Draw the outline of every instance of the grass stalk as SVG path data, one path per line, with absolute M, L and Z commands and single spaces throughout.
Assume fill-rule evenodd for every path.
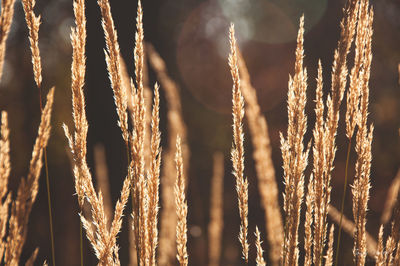
M 53 266 L 55 266 L 56 265 L 55 260 L 55 252 L 54 235 L 52 219 L 52 214 L 51 199 L 50 186 L 48 170 L 47 153 L 47 149 L 44 149 L 44 159 L 45 163 L 46 181 L 47 192 L 48 204 L 49 222 L 50 232 L 51 242 L 52 256 L 52 260 Z
M 334 265 L 338 265 L 338 261 L 339 251 L 341 236 L 342 223 L 344 212 L 344 204 L 346 196 L 347 187 L 348 179 L 348 168 L 350 155 L 351 145 L 351 139 L 350 137 L 348 144 L 346 160 L 345 171 L 345 178 L 343 192 L 341 203 L 341 207 L 340 214 L 341 212 L 339 224 L 338 237 L 336 250 L 335 263 Z
M 51 243 L 52 256 L 52 260 L 53 266 L 55 266 L 56 265 L 55 260 L 55 248 L 54 237 L 52 212 L 51 201 L 50 183 L 49 178 L 48 168 L 47 151 L 47 147 L 45 147 L 44 150 L 44 160 L 45 166 L 46 182 L 46 186 L 48 203 L 49 223 Z M 41 89 L 39 86 L 38 90 L 39 98 L 39 104 L 41 112 L 42 114 L 43 110 L 43 109 Z

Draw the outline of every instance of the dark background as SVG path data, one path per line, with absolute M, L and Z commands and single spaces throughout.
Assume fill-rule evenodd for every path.
M 286 132 L 287 124 L 286 99 L 288 76 L 294 70 L 294 51 L 299 17 L 305 13 L 305 62 L 309 75 L 307 114 L 309 127 L 306 140 L 310 140 L 314 119 L 315 82 L 317 61 L 321 58 L 324 69 L 325 95 L 329 90 L 332 57 L 339 37 L 339 25 L 345 0 L 294 1 L 260 0 L 249 1 L 219 0 L 204 1 L 196 0 L 143 1 L 145 40 L 152 43 L 165 60 L 171 77 L 180 84 L 184 116 L 188 129 L 188 138 L 191 152 L 188 195 L 189 259 L 191 265 L 207 265 L 207 227 L 209 219 L 209 190 L 212 171 L 212 153 L 222 151 L 225 156 L 224 229 L 221 265 L 242 265 L 237 237 L 240 222 L 229 153 L 232 145 L 231 120 L 231 81 L 227 61 L 229 48 L 228 29 L 230 21 L 235 22 L 238 39 L 259 97 L 261 107 L 268 121 L 278 182 L 283 192 L 279 132 Z M 70 70 L 72 51 L 69 36 L 73 25 L 72 0 L 42 0 L 37 2 L 35 12 L 42 16 L 39 38 L 43 69 L 43 95 L 51 86 L 56 86 L 51 135 L 48 150 L 57 265 L 79 265 L 79 225 L 77 199 L 74 193 L 74 183 L 67 151 L 67 143 L 61 127 L 63 122 L 72 127 L 71 114 Z M 400 155 L 399 134 L 400 95 L 397 66 L 400 61 L 400 2 L 396 0 L 370 1 L 374 9 L 373 59 L 370 84 L 370 121 L 375 125 L 371 179 L 372 186 L 369 207 L 367 229 L 375 238 L 378 233 L 380 216 L 389 186 L 399 166 Z M 26 175 L 40 116 L 37 90 L 33 77 L 27 30 L 21 3 L 17 0 L 13 23 L 7 45 L 4 73 L 0 86 L 0 109 L 8 111 L 11 134 L 11 159 L 12 167 L 10 189 L 15 190 L 21 177 Z M 125 148 L 117 123 L 117 118 L 104 58 L 105 43 L 100 21 L 100 12 L 96 1 L 87 1 L 87 74 L 85 90 L 89 125 L 88 142 L 88 163 L 93 170 L 93 146 L 99 143 L 105 146 L 113 203 L 118 198 L 126 170 Z M 51 260 L 48 213 L 44 174 L 40 180 L 40 190 L 30 218 L 28 237 L 23 254 L 23 263 L 36 246 L 40 248 L 38 261 Z M 136 9 L 136 1 L 110 1 L 122 53 L 132 77 L 134 72 L 133 55 Z M 249 133 L 245 127 L 246 175 L 249 179 L 249 240 L 251 244 L 250 260 L 255 260 L 254 236 L 255 226 L 259 226 L 264 240 L 263 249 L 268 249 L 265 233 L 264 215 L 260 204 Z M 332 204 L 339 207 L 344 179 L 344 167 L 347 144 L 343 123 L 338 131 L 335 168 L 332 180 Z M 352 239 L 344 233 L 340 254 L 340 264 L 352 264 Z M 126 220 L 119 238 L 121 265 L 128 265 L 128 234 Z M 161 120 L 163 143 L 167 140 L 165 98 L 161 94 Z M 85 238 L 84 257 L 85 265 L 95 265 L 97 261 L 88 242 Z M 351 196 L 347 196 L 345 213 L 351 218 Z M 155 76 L 150 68 L 150 83 L 155 84 Z M 354 166 L 355 155 L 353 150 L 350 165 Z M 354 167 L 350 167 L 350 180 L 354 172 Z

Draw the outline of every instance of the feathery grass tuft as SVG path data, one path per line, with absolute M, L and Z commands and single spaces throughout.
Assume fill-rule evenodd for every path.
M 229 64 L 233 81 L 233 92 L 232 90 L 233 97 L 232 101 L 233 105 L 232 109 L 233 121 L 233 133 L 234 141 L 231 155 L 236 183 L 236 189 L 238 196 L 238 204 L 241 221 L 239 236 L 239 240 L 242 246 L 242 254 L 246 263 L 248 263 L 248 257 L 249 245 L 247 241 L 248 228 L 248 182 L 244 175 L 244 149 L 243 145 L 244 139 L 244 135 L 242 126 L 242 122 L 244 115 L 244 100 L 241 92 L 241 88 L 238 65 L 237 52 L 237 47 L 234 28 L 233 24 L 231 24 L 229 35 L 230 39 L 231 52 L 229 56 Z
M 177 257 L 178 261 L 181 266 L 188 266 L 188 256 L 186 244 L 187 244 L 187 214 L 188 210 L 187 203 L 185 197 L 185 178 L 183 175 L 183 163 L 181 145 L 180 141 L 180 137 L 178 135 L 176 146 L 176 155 L 175 160 L 176 164 L 177 174 L 175 186 L 175 199 L 177 219 L 176 233 L 177 253 Z
M 304 171 L 307 165 L 308 155 L 308 149 L 305 150 L 303 140 L 307 125 L 307 120 L 305 112 L 307 81 L 307 73 L 305 68 L 303 68 L 303 53 L 304 16 L 300 20 L 300 26 L 297 39 L 295 70 L 294 76 L 290 78 L 289 82 L 288 101 L 288 127 L 286 140 L 281 133 L 281 146 L 283 162 L 285 188 L 284 199 L 284 209 L 286 217 L 285 222 L 285 230 L 282 257 L 282 261 L 283 265 L 297 265 L 299 253 L 298 242 L 298 229 L 300 221 L 300 214 L 304 193 Z

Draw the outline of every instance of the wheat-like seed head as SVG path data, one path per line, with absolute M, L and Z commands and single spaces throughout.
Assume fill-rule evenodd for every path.
M 328 141 L 326 132 L 324 131 L 325 127 L 324 113 L 323 92 L 323 87 L 322 68 L 321 61 L 318 62 L 318 70 L 316 94 L 316 105 L 315 109 L 316 119 L 315 125 L 313 131 L 314 142 L 313 147 L 313 164 L 314 186 L 313 184 L 315 203 L 315 208 L 313 220 L 314 225 L 313 232 L 313 260 L 316 265 L 320 265 L 322 261 L 322 255 L 325 245 L 327 225 L 326 227 L 327 205 L 330 200 L 330 194 L 331 188 L 327 173 L 327 164 L 326 155 L 328 151 L 326 148 Z
M 9 210 L 9 205 L 11 201 L 11 193 L 7 193 L 8 191 L 8 185 L 9 177 L 11 169 L 10 158 L 10 142 L 9 138 L 8 117 L 7 112 L 3 111 L 1 113 L 1 123 L 0 156 L 0 254 L 3 254 L 4 250 L 6 246 L 6 242 L 4 238 L 6 234 L 6 227 L 8 222 L 9 216 L 8 214 Z
M 256 242 L 255 244 L 257 249 L 257 253 L 256 262 L 257 266 L 266 266 L 266 263 L 263 257 L 263 250 L 261 246 L 262 241 L 260 239 L 260 233 L 257 226 L 256 227 L 256 233 L 255 231 L 256 238 Z
M 244 100 L 241 91 L 237 55 L 237 47 L 234 28 L 233 24 L 231 24 L 230 31 L 230 40 L 231 52 L 229 56 L 229 64 L 233 81 L 233 90 L 232 92 L 233 96 L 232 101 L 233 105 L 232 109 L 233 121 L 233 135 L 234 141 L 231 153 L 235 179 L 236 179 L 236 189 L 238 196 L 238 200 L 239 212 L 241 220 L 241 223 L 239 235 L 239 240 L 242 246 L 242 252 L 244 260 L 248 263 L 248 255 L 249 245 L 247 241 L 248 221 L 248 182 L 244 175 L 244 146 L 243 148 L 244 137 L 242 125 L 242 121 L 244 116 Z
M 32 54 L 32 60 L 34 76 L 35 81 L 38 88 L 41 88 L 42 78 L 42 70 L 38 38 L 39 27 L 41 22 L 40 20 L 40 16 L 37 16 L 34 14 L 35 0 L 23 0 L 22 3 L 25 15 L 26 22 L 29 30 L 29 36 L 30 46 Z
M 297 41 L 295 71 L 294 77 L 289 79 L 288 102 L 288 122 L 287 139 L 285 139 L 281 133 L 281 145 L 285 183 L 284 206 L 286 216 L 285 227 L 285 237 L 283 245 L 283 265 L 297 265 L 298 261 L 298 228 L 300 220 L 300 214 L 304 191 L 304 171 L 306 167 L 308 158 L 308 150 L 304 149 L 303 140 L 307 125 L 305 112 L 307 81 L 307 73 L 303 66 L 303 53 L 304 17 L 301 17 Z
M 356 145 L 357 159 L 355 167 L 356 172 L 352 188 L 353 198 L 353 214 L 356 227 L 354 238 L 354 243 L 353 254 L 356 265 L 364 265 L 366 253 L 366 228 L 365 230 L 366 220 L 367 205 L 369 198 L 370 181 L 369 183 L 371 162 L 372 158 L 371 150 L 373 127 L 371 124 L 369 131 L 367 126 L 369 89 L 368 85 L 370 72 L 370 67 L 372 56 L 371 48 L 372 28 L 373 11 L 369 9 L 368 1 L 361 1 L 360 8 L 360 14 L 359 23 L 367 25 L 366 32 L 366 39 L 363 45 L 365 46 L 362 60 L 364 64 L 361 72 L 360 87 L 360 105 L 357 116 L 357 121 L 358 130 L 356 136 Z
M 333 255 L 334 249 L 333 251 L 334 235 L 334 225 L 331 225 L 330 230 L 329 237 L 328 248 L 327 253 L 325 257 L 325 265 L 328 266 L 332 266 L 333 264 Z
M 72 92 L 73 117 L 75 128 L 74 140 L 70 136 L 70 147 L 73 148 L 73 155 L 75 162 L 80 162 L 77 164 L 82 164 L 86 157 L 87 150 L 86 145 L 86 141 L 88 126 L 85 109 L 85 102 L 83 90 L 85 81 L 86 63 L 85 49 L 86 41 L 86 28 L 85 5 L 84 0 L 74 1 L 74 10 L 76 27 L 71 29 L 71 41 L 73 50 L 71 70 L 72 80 L 71 88 Z M 82 176 L 78 174 L 76 176 L 75 184 L 78 197 L 78 201 L 81 208 L 83 207 L 84 201 L 83 185 Z M 66 125 L 63 129 L 67 130 Z
M 385 265 L 384 262 L 385 256 L 385 252 L 383 242 L 383 225 L 381 225 L 380 228 L 378 236 L 378 242 L 377 251 L 375 256 L 376 264 L 377 266 L 381 266 Z
M 357 111 L 359 108 L 360 103 L 361 87 L 364 70 L 366 66 L 367 62 L 364 62 L 365 55 L 366 51 L 366 46 L 369 37 L 368 20 L 366 18 L 368 10 L 368 6 L 363 1 L 358 11 L 358 21 L 356 30 L 355 47 L 355 51 L 354 64 L 352 69 L 351 69 L 349 89 L 347 93 L 347 99 L 346 122 L 346 134 L 349 139 L 351 139 L 353 135 L 357 121 Z
M 8 181 L 11 169 L 10 156 L 10 142 L 9 138 L 8 117 L 7 112 L 3 111 L 1 113 L 1 128 L 0 151 L 0 200 L 3 199 L 7 192 Z
M 153 110 L 151 118 L 151 126 L 152 130 L 150 145 L 150 167 L 148 180 L 149 190 L 149 215 L 148 219 L 149 229 L 149 238 L 150 246 L 149 244 L 150 252 L 150 264 L 155 266 L 156 260 L 155 256 L 156 254 L 156 249 L 158 242 L 158 229 L 157 225 L 159 204 L 159 193 L 160 175 L 161 153 L 160 140 L 161 142 L 161 134 L 159 130 L 159 88 L 158 84 L 155 84 L 154 89 L 154 99 Z
M 175 186 L 175 199 L 177 218 L 176 232 L 177 254 L 177 258 L 181 266 L 187 266 L 188 264 L 187 241 L 187 203 L 185 197 L 185 179 L 183 175 L 183 165 L 181 145 L 180 141 L 180 137 L 178 135 L 176 146 L 176 154 L 175 158 L 177 173 L 176 181 Z
M 313 174 L 311 174 L 309 180 L 307 191 L 306 200 L 306 208 L 307 206 L 306 212 L 304 228 L 305 228 L 305 241 L 304 239 L 305 258 L 304 265 L 311 265 L 312 263 L 312 255 L 313 233 L 313 219 L 315 200 L 315 194 L 314 181 Z
M 123 77 L 121 69 L 120 60 L 120 49 L 119 47 L 117 33 L 115 29 L 114 22 L 112 17 L 110 5 L 108 0 L 98 0 L 98 4 L 100 8 L 102 17 L 102 25 L 104 32 L 106 43 L 106 48 L 105 55 L 109 76 L 114 94 L 114 100 L 117 108 L 117 112 L 119 119 L 118 124 L 121 129 L 123 138 L 126 143 L 128 143 L 129 137 L 128 123 L 127 104 L 127 93 L 126 95 L 127 88 L 124 88 Z

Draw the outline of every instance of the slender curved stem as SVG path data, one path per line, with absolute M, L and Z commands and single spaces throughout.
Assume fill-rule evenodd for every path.
M 50 190 L 49 177 L 48 171 L 47 154 L 47 149 L 45 149 L 44 152 L 45 165 L 46 179 L 46 183 L 48 200 L 48 204 L 49 220 L 51 239 L 52 258 L 53 266 L 55 266 L 55 249 L 54 238 L 52 218 L 51 198 Z
M 55 266 L 55 247 L 54 240 L 52 212 L 51 203 L 51 199 L 50 186 L 48 168 L 47 151 L 47 147 L 45 147 L 44 150 L 45 171 L 46 177 L 46 184 L 47 192 L 48 206 L 49 220 L 50 234 L 51 240 L 52 260 L 53 266 Z M 38 88 L 39 94 L 39 103 L 41 114 L 43 110 L 42 98 L 41 89 L 40 87 Z
M 351 139 L 350 137 L 348 144 L 347 155 L 346 159 L 345 174 L 345 178 L 343 192 L 341 203 L 341 211 L 340 209 L 341 214 L 340 218 L 338 235 L 337 246 L 336 250 L 335 263 L 334 265 L 338 265 L 338 259 L 340 244 L 341 236 L 342 222 L 344 210 L 344 206 L 347 188 L 348 178 L 348 168 L 350 155 L 351 145 Z

